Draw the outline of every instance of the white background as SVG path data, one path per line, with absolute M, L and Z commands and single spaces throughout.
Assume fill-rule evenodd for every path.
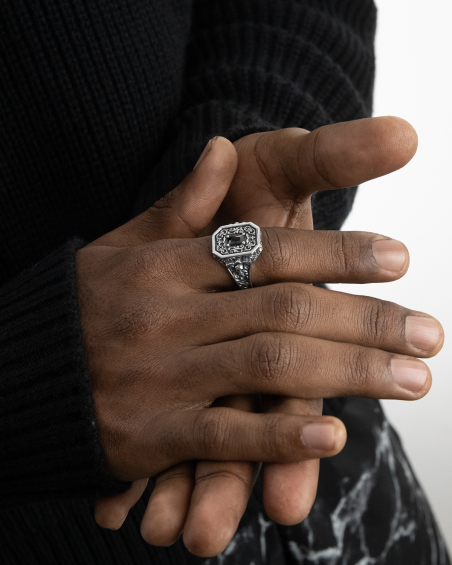
M 431 392 L 423 400 L 413 403 L 384 400 L 384 408 L 389 418 L 401 435 L 406 449 L 420 481 L 426 491 L 443 532 L 452 551 L 452 297 L 452 188 L 451 184 L 452 142 L 452 0 L 376 0 L 379 11 L 377 37 L 377 75 L 375 95 L 374 116 L 395 115 L 407 119 L 417 130 L 419 137 L 419 150 L 412 162 L 399 172 L 363 185 L 360 189 L 352 212 L 343 229 L 369 231 L 383 234 L 403 241 L 410 251 L 411 265 L 408 274 L 400 281 L 381 285 L 330 285 L 338 290 L 383 298 L 432 315 L 440 320 L 446 332 L 446 342 L 440 354 L 427 362 L 432 370 L 434 382 Z

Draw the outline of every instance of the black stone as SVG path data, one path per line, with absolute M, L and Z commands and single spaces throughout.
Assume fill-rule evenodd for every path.
M 243 245 L 246 241 L 246 236 L 244 235 L 228 235 L 226 239 L 227 245 L 229 248 Z

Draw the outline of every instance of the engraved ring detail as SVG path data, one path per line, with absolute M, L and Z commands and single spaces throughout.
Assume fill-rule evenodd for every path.
M 252 288 L 251 275 L 251 265 L 257 258 L 262 251 L 261 234 L 260 228 L 252 222 L 242 222 L 222 226 L 216 230 L 212 236 L 212 252 L 215 259 L 224 264 L 240 289 Z

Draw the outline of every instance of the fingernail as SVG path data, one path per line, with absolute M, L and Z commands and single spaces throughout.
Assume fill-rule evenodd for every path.
M 334 449 L 335 441 L 335 430 L 333 425 L 324 423 L 312 423 L 314 424 L 309 424 L 303 428 L 301 434 L 302 440 L 305 446 L 310 448 L 319 450 L 330 451 Z
M 403 244 L 396 240 L 389 239 L 387 240 L 379 240 L 373 242 L 372 247 L 374 258 L 381 268 L 391 271 L 400 271 L 406 262 L 407 256 L 406 250 Z
M 425 351 L 429 351 L 433 349 L 440 339 L 440 329 L 438 323 L 433 319 L 414 316 L 407 316 L 405 324 L 405 334 L 406 338 L 411 345 Z
M 194 171 L 208 154 L 210 152 L 212 144 L 214 138 L 212 138 L 206 145 L 203 151 L 197 161 L 193 169 Z
M 392 374 L 395 382 L 400 386 L 413 392 L 417 392 L 421 390 L 425 384 L 428 374 L 426 366 L 422 362 L 414 360 L 396 359 L 392 359 L 391 366 Z

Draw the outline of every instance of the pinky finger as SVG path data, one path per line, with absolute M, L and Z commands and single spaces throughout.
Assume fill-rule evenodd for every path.
M 142 479 L 133 482 L 131 488 L 124 493 L 117 495 L 103 497 L 96 500 L 94 514 L 95 520 L 99 526 L 108 529 L 116 530 L 120 528 L 127 517 L 128 513 L 141 497 L 148 483 L 148 479 Z
M 176 542 L 182 532 L 188 511 L 194 486 L 195 468 L 195 463 L 187 462 L 175 466 L 159 474 L 156 480 L 156 484 L 148 503 L 141 525 L 141 535 L 147 543 L 157 546 L 169 546 Z

